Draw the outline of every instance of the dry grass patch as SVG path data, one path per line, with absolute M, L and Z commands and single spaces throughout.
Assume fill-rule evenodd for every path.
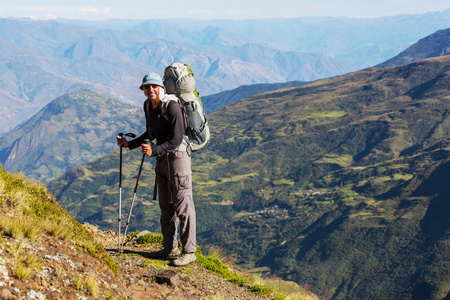
M 72 281 L 73 286 L 78 289 L 87 291 L 90 294 L 95 297 L 98 297 L 100 293 L 96 276 L 96 275 L 92 273 L 88 275 L 90 276 L 85 277 L 81 274 L 76 276 Z
M 43 224 L 43 226 L 50 234 L 55 236 L 60 237 L 65 240 L 72 239 L 73 239 L 74 235 L 74 232 L 72 226 L 72 222 L 69 220 L 64 216 L 55 216 Z
M 31 252 L 23 248 L 24 243 L 24 239 L 20 239 L 12 248 L 13 253 L 14 251 L 14 275 L 19 279 L 23 280 L 27 280 L 33 277 L 36 271 L 37 271 L 43 266 L 42 262 L 38 260 L 36 256 Z
M 15 238 L 16 239 L 21 239 L 25 237 L 29 238 L 32 242 L 37 241 L 41 237 L 42 233 L 42 228 L 36 223 L 34 219 L 25 215 L 20 215 L 14 216 L 8 215 L 4 215 L 0 220 L 0 228 L 5 234 Z

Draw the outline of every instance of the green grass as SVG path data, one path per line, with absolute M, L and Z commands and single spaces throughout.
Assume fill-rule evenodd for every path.
M 328 154 L 316 161 L 314 162 L 317 163 L 325 163 L 336 164 L 342 167 L 347 167 L 353 164 L 353 159 L 351 155 L 340 155 Z
M 398 180 L 407 181 L 413 178 L 415 176 L 411 174 L 394 174 L 393 178 L 394 180 Z
M 165 269 L 169 269 L 169 266 L 167 261 L 155 260 L 145 260 L 147 261 L 140 266 L 143 267 L 147 266 L 155 268 L 161 270 Z
M 280 180 L 275 180 L 274 179 L 273 184 L 278 185 L 285 185 L 292 186 L 296 183 L 292 180 L 284 179 L 278 179 Z
M 150 245 L 151 244 L 157 243 L 162 244 L 163 240 L 163 236 L 160 234 L 156 234 L 154 235 L 150 234 L 146 234 L 144 235 L 139 237 L 136 241 L 138 244 Z
M 274 289 L 281 291 L 280 293 L 283 293 L 286 300 L 320 300 L 317 296 L 303 288 L 294 282 L 290 281 L 286 281 L 276 278 L 272 279 L 264 280 L 266 284 Z
M 241 286 L 246 285 L 244 284 L 250 285 L 250 289 L 252 292 L 270 297 L 275 297 L 275 299 L 283 299 L 285 298 L 272 288 L 266 285 L 258 283 L 253 283 L 251 279 L 245 278 L 240 274 L 236 271 L 231 270 L 229 266 L 222 261 L 221 255 L 219 251 L 213 251 L 208 254 L 208 256 L 204 256 L 198 246 L 196 253 L 197 261 L 201 266 L 210 271 L 216 273 L 225 279 L 236 284 L 236 285 Z

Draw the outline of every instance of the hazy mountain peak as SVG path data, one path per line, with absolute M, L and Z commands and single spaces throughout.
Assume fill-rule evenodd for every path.
M 7 133 L 0 141 L 0 161 L 6 170 L 15 172 L 21 171 L 28 176 L 46 182 L 59 175 L 66 170 L 107 153 L 116 148 L 115 137 L 121 131 L 142 131 L 143 116 L 141 110 L 135 107 L 127 105 L 115 99 L 87 87 L 64 95 L 55 99 L 28 121 Z M 54 162 L 48 166 L 49 159 Z
M 403 65 L 419 60 L 427 58 L 449 55 L 450 53 L 450 28 L 447 29 L 439 30 L 432 34 L 418 41 L 396 56 L 377 66 L 381 68 L 388 67 L 393 67 Z

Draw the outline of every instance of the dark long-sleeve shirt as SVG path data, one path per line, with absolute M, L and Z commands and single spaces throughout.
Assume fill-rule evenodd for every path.
M 156 139 L 156 144 L 152 142 L 151 144 L 152 150 L 152 156 L 156 155 L 161 156 L 172 151 L 176 150 L 183 140 L 183 136 L 186 128 L 184 122 L 184 118 L 179 103 L 175 101 L 170 101 L 167 105 L 167 118 L 162 114 L 161 105 L 153 109 L 150 101 L 148 98 L 144 104 L 144 109 L 146 120 L 146 132 L 137 138 L 129 142 L 129 148 L 130 150 L 141 146 L 145 139 L 152 141 Z

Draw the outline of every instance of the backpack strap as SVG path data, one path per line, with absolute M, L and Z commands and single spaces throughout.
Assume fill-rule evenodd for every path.
M 172 95 L 165 95 L 164 97 L 164 101 L 162 101 L 161 108 L 162 115 L 166 118 L 166 119 L 170 124 L 170 122 L 168 114 L 168 106 L 170 101 L 175 101 L 179 103 L 181 109 L 183 114 L 185 124 L 186 128 L 188 126 L 184 109 L 180 101 L 176 96 Z M 190 155 L 192 151 L 192 146 L 188 136 L 184 133 L 182 143 L 174 150 L 177 151 L 186 151 Z

